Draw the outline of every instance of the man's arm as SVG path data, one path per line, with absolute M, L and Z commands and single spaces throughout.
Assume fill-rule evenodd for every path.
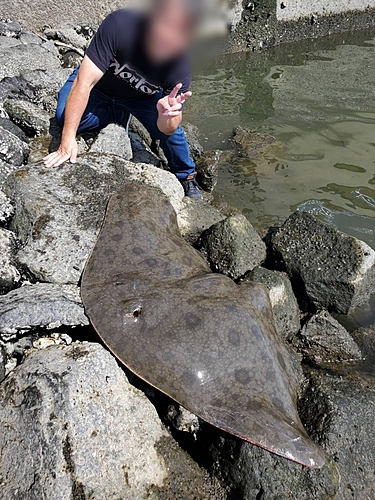
M 91 90 L 104 74 L 87 56 L 85 56 L 79 70 L 66 103 L 64 119 L 64 125 L 62 133 L 61 143 L 57 151 L 48 155 L 44 159 L 44 163 L 46 167 L 57 167 L 69 159 L 72 164 L 76 162 L 78 147 L 76 137 L 80 122 L 88 102 Z
M 158 115 L 157 126 L 161 132 L 167 135 L 171 135 L 176 131 L 182 120 L 182 108 L 185 101 L 193 95 L 190 91 L 185 92 L 179 95 L 177 95 L 182 86 L 182 83 L 177 84 L 169 95 L 164 97 L 158 101 L 157 105 Z

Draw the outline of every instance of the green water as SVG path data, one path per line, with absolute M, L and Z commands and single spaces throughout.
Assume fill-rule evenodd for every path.
M 193 82 L 194 98 L 190 101 L 185 114 L 187 120 L 198 125 L 205 149 L 227 149 L 230 145 L 230 138 L 234 127 L 240 125 L 271 134 L 277 142 L 267 149 L 254 161 L 244 160 L 222 166 L 215 197 L 242 210 L 252 223 L 261 229 L 280 224 L 297 208 L 311 212 L 345 232 L 364 240 L 375 249 L 375 29 L 339 35 L 285 45 L 259 53 L 240 54 L 222 57 L 200 69 Z M 340 318 L 351 328 L 375 323 L 375 296 L 369 309 L 357 312 L 352 318 Z
M 187 107 L 186 118 L 200 128 L 202 141 L 206 149 L 226 149 L 234 126 L 240 125 L 272 134 L 278 143 L 268 149 L 255 161 L 243 161 L 222 167 L 215 196 L 242 210 L 253 224 L 261 228 L 279 224 L 297 208 L 316 213 L 343 231 L 356 236 L 375 248 L 375 30 L 340 35 L 285 45 L 259 53 L 241 54 L 223 57 L 204 68 L 194 80 L 192 89 L 195 95 Z

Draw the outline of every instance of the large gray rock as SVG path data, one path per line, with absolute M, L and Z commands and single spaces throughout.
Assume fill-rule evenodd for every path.
M 6 162 L 0 159 L 0 185 L 3 183 L 10 174 L 20 168 L 19 166 L 16 166 Z
M 114 156 L 88 154 L 82 156 L 75 165 L 68 164 L 58 169 L 47 169 L 42 166 L 30 165 L 14 173 L 7 179 L 4 190 L 14 204 L 15 215 L 12 221 L 12 227 L 23 245 L 18 254 L 18 260 L 37 280 L 61 284 L 77 284 L 86 260 L 93 246 L 104 215 L 109 196 L 126 180 L 137 180 L 158 187 L 166 194 L 177 211 L 181 208 L 184 193 L 180 184 L 173 174 L 151 166 L 131 163 Z
M 28 500 L 45 498 L 57 500 L 77 499 L 116 500 L 120 499 L 137 500 L 178 499 L 195 500 L 198 492 L 202 500 L 214 499 L 215 490 L 220 493 L 220 487 L 215 488 L 204 472 L 180 449 L 162 426 L 155 409 L 145 396 L 131 385 L 113 357 L 98 344 L 73 344 L 68 347 L 53 347 L 30 354 L 23 363 L 12 372 L 0 387 L 0 473 L 3 500 L 23 499 Z
M 28 145 L 18 137 L 11 132 L 0 126 L 0 160 L 15 166 L 20 166 L 26 161 L 29 150 Z M 5 177 L 0 173 L 0 180 L 1 182 L 1 177 Z
M 197 243 L 197 247 L 207 259 L 214 270 L 225 274 L 234 279 L 241 277 L 256 267 L 262 264 L 266 257 L 266 249 L 265 245 L 256 231 L 243 214 L 238 214 L 229 217 L 223 221 L 216 223 L 202 234 Z
M 3 52 L 11 48 L 22 45 L 20 41 L 14 38 L 8 37 L 0 37 L 0 52 Z
M 10 290 L 15 287 L 20 280 L 20 274 L 14 264 L 14 256 L 17 246 L 16 240 L 12 232 L 2 228 L 0 228 L 0 294 L 6 293 Z
M 4 108 L 14 123 L 20 127 L 29 136 L 40 135 L 48 131 L 50 124 L 50 115 L 39 106 L 25 100 L 17 99 L 7 99 L 4 104 Z
M 336 496 L 337 500 L 368 499 L 375 498 L 374 468 L 375 464 L 375 449 L 369 437 L 373 435 L 374 425 L 375 403 L 375 384 L 373 378 L 345 377 L 315 371 L 310 374 L 310 382 L 305 395 L 301 400 L 300 410 L 305 424 L 307 428 L 326 451 L 336 464 L 341 478 L 339 491 Z
M 333 461 L 327 461 L 323 468 L 319 470 L 314 470 L 280 458 L 251 444 L 232 440 L 223 436 L 220 441 L 211 446 L 215 461 L 215 470 L 219 469 L 224 482 L 233 490 L 233 498 L 237 500 L 328 500 L 344 500 L 340 497 L 336 496 L 340 486 L 340 475 Z
M 351 236 L 341 233 L 331 226 L 304 212 L 295 212 L 286 221 L 271 240 L 271 248 L 276 264 L 286 271 L 291 279 L 295 292 L 301 303 L 311 302 L 318 308 L 331 310 L 345 314 L 358 305 L 367 301 L 370 295 L 375 289 L 375 252 L 365 243 Z
M 11 77 L 6 77 L 0 81 L 0 102 L 2 102 L 9 98 L 14 98 L 18 99 L 22 97 L 22 98 L 33 101 L 36 100 L 36 89 L 28 82 L 21 76 L 13 76 Z M 3 110 L 3 117 L 8 119 L 8 116 Z
M 256 267 L 250 274 L 245 277 L 244 281 L 249 280 L 265 284 L 268 288 L 275 322 L 276 329 L 280 336 L 286 340 L 291 342 L 300 329 L 300 313 L 297 301 L 292 289 L 290 281 L 286 274 L 281 272 L 269 270 L 261 267 Z
M 129 126 L 129 131 L 130 133 L 138 135 L 142 142 L 149 148 L 151 147 L 152 143 L 152 139 L 149 133 L 145 127 L 133 116 L 132 117 Z
M 14 208 L 9 199 L 1 189 L 0 192 L 0 225 L 2 225 L 6 224 L 10 220 L 14 213 Z M 1 168 L 1 163 L 0 165 L 0 170 Z
M 6 353 L 4 347 L 0 345 L 0 382 L 3 380 L 6 374 L 6 370 L 7 358 Z
M 253 500 L 258 498 L 264 500 L 349 500 L 358 499 L 369 500 L 375 497 L 374 473 L 375 449 L 369 436 L 373 435 L 375 404 L 375 386 L 373 378 L 363 379 L 359 377 L 343 377 L 318 371 L 311 371 L 305 393 L 301 397 L 299 406 L 302 419 L 309 433 L 326 450 L 327 458 L 325 466 L 320 470 L 312 470 L 282 459 L 248 443 L 242 442 L 221 436 L 212 440 L 211 448 L 216 470 L 219 469 L 224 480 L 234 491 L 233 498 L 244 500 Z
M 10 336 L 16 334 L 24 334 L 32 330 L 36 330 L 41 328 L 54 329 L 64 326 L 79 326 L 88 325 L 89 321 L 85 315 L 79 292 L 79 288 L 73 285 L 60 285 L 45 283 L 38 283 L 31 285 L 26 285 L 10 292 L 0 298 L 0 337 L 6 340 Z
M 26 139 L 26 134 L 16 125 L 8 118 L 4 118 L 0 117 L 0 126 L 20 139 L 20 140 L 25 141 Z
M 6 78 L 0 82 L 0 100 L 4 101 L 9 98 L 17 99 L 21 98 L 38 104 L 43 103 L 44 106 L 52 96 L 55 102 L 59 90 L 65 82 L 72 70 L 59 68 L 46 70 L 40 69 L 22 71 L 21 75 Z
M 181 210 L 178 214 L 178 224 L 183 238 L 191 244 L 195 243 L 203 232 L 210 227 L 220 221 L 224 220 L 225 218 L 219 211 L 204 201 L 185 197 L 183 201 L 183 205 Z
M 22 44 L 26 45 L 29 44 L 41 44 L 42 42 L 41 38 L 37 35 L 34 33 L 26 31 L 23 31 L 19 36 L 19 38 L 18 38 Z
M 156 166 L 160 166 L 161 160 L 156 154 L 152 152 L 149 146 L 143 140 L 139 134 L 133 132 L 129 132 L 129 137 L 131 142 L 131 146 L 133 154 L 133 158 L 132 158 L 135 163 L 143 163 L 150 164 Z
M 15 46 L 2 47 L 0 42 L 0 80 L 6 77 L 10 77 L 18 75 L 27 70 L 41 69 L 48 70 L 54 70 L 60 68 L 60 64 L 58 51 L 52 42 L 24 44 L 16 40 L 18 42 Z M 6 15 L 3 11 L 4 4 L 2 7 L 2 15 Z M 40 11 L 38 6 L 38 16 L 40 16 Z M 6 40 L 13 40 L 8 38 Z
M 87 48 L 88 43 L 85 37 L 77 33 L 76 29 L 69 27 L 63 27 L 56 31 L 56 38 L 64 43 L 83 50 Z
M 72 0 L 67 0 L 65 3 L 59 2 L 52 3 L 47 0 L 14 0 L 11 2 L 4 2 L 1 8 L 1 14 L 2 18 L 15 19 L 32 30 L 39 31 L 46 26 L 55 27 L 65 27 L 68 25 L 75 26 L 80 23 L 86 23 L 90 22 L 98 25 L 104 17 L 112 11 L 121 8 L 127 4 L 127 0 L 120 1 L 114 0 L 102 0 L 99 2 L 94 2 L 89 0 L 78 3 Z
M 301 332 L 302 346 L 302 351 L 305 357 L 317 363 L 335 363 L 341 361 L 357 361 L 362 359 L 361 351 L 346 329 L 326 311 L 320 311 L 309 319 L 304 326 Z
M 129 137 L 124 127 L 116 124 L 111 124 L 101 131 L 90 149 L 91 152 L 109 154 L 114 154 L 126 160 L 130 160 L 133 156 L 132 148 Z
M 0 36 L 12 37 L 16 37 L 20 35 L 22 30 L 22 29 L 21 25 L 17 22 L 10 22 L 0 21 Z
M 375 376 L 375 325 L 371 325 L 370 327 L 366 328 L 360 328 L 351 333 L 352 336 L 358 346 L 360 347 L 363 358 L 362 362 L 359 365 L 360 372 L 366 375 Z
M 199 141 L 199 131 L 197 127 L 187 122 L 185 122 L 182 127 L 184 131 L 187 142 L 188 142 L 190 155 L 193 160 L 197 161 L 200 156 L 202 155 L 203 151 L 203 147 Z

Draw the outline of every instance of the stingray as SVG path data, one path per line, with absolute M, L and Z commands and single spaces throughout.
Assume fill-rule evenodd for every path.
M 86 312 L 98 333 L 110 350 L 125 366 L 142 379 L 167 395 L 208 423 L 271 452 L 309 467 L 318 468 L 324 464 L 324 453 L 308 436 L 299 418 L 296 406 L 297 377 L 288 351 L 276 333 L 268 294 L 264 286 L 258 283 L 239 285 L 226 276 L 212 272 L 202 255 L 182 239 L 178 228 L 176 214 L 168 200 L 158 189 L 137 183 L 126 183 L 110 199 L 102 228 L 85 268 L 82 279 L 81 293 Z

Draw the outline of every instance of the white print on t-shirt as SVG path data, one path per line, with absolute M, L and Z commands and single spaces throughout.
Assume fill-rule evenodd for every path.
M 126 63 L 122 65 L 115 59 L 113 63 L 109 67 L 115 67 L 113 71 L 114 75 L 121 79 L 126 81 L 131 87 L 141 92 L 149 95 L 153 95 L 157 93 L 162 89 L 159 87 L 146 81 L 145 78 L 140 75 Z

